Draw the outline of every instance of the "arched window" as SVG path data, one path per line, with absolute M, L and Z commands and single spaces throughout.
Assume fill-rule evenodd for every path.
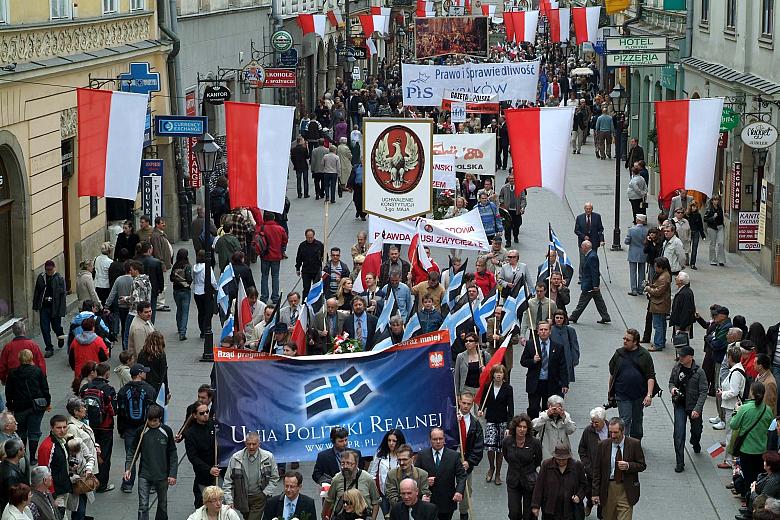
M 0 244 L 5 244 L 5 247 L 0 247 L 0 324 L 13 316 L 13 283 L 11 225 L 13 200 L 11 196 L 10 183 L 8 172 L 1 158 L 0 161 Z

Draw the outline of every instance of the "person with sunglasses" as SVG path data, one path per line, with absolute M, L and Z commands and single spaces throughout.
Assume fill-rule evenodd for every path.
M 216 485 L 220 470 L 216 463 L 215 452 L 215 432 L 213 423 L 210 417 L 208 404 L 198 401 L 192 404 L 193 412 L 187 420 L 189 424 L 185 438 L 186 455 L 192 465 L 195 477 L 193 483 L 194 506 L 199 507 L 204 504 L 203 497 L 203 492 L 207 486 Z

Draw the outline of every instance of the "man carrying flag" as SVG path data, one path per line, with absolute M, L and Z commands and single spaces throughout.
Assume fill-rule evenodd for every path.
M 428 274 L 432 271 L 440 272 L 440 268 L 430 257 L 430 248 L 422 245 L 419 232 L 419 223 L 422 221 L 418 221 L 418 227 L 411 240 L 408 255 L 411 268 L 411 281 L 412 285 L 425 281 Z

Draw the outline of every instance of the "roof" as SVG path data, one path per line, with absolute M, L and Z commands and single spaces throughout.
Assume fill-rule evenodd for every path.
M 780 84 L 762 78 L 753 74 L 740 72 L 720 64 L 710 62 L 696 58 L 685 58 L 680 61 L 686 66 L 694 69 L 716 78 L 729 82 L 737 83 L 748 87 L 766 95 L 774 95 L 780 93 Z

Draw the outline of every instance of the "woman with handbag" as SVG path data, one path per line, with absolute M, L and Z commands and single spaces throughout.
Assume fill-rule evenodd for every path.
M 98 485 L 98 481 L 92 470 L 95 464 L 95 455 L 78 436 L 67 440 L 68 460 L 68 468 L 73 491 L 67 496 L 66 507 L 71 513 L 70 520 L 85 520 L 87 504 L 94 502 L 96 496 L 94 492 Z
M 36 465 L 37 450 L 41 434 L 41 422 L 44 412 L 50 407 L 51 399 L 47 379 L 40 368 L 33 363 L 33 356 L 31 350 L 25 349 L 19 352 L 20 366 L 10 372 L 6 384 L 5 390 L 8 409 L 13 412 L 18 425 L 17 433 L 22 441 L 27 445 L 31 458 L 31 464 Z
M 533 430 L 531 418 L 526 414 L 522 414 L 513 418 L 508 427 L 508 435 L 502 440 L 502 454 L 507 463 L 508 468 L 506 477 L 509 520 L 529 520 L 534 518 L 531 509 L 531 502 L 533 491 L 537 477 L 537 468 L 542 464 L 542 450 L 540 441 L 533 436 Z
M 766 450 L 768 428 L 774 418 L 771 408 L 764 403 L 765 387 L 763 383 L 756 381 L 751 386 L 751 393 L 754 399 L 747 401 L 741 405 L 735 415 L 730 419 L 730 426 L 733 433 L 729 451 L 734 456 L 739 458 L 739 464 L 744 480 L 745 485 L 749 487 L 756 479 L 763 467 L 762 455 Z

